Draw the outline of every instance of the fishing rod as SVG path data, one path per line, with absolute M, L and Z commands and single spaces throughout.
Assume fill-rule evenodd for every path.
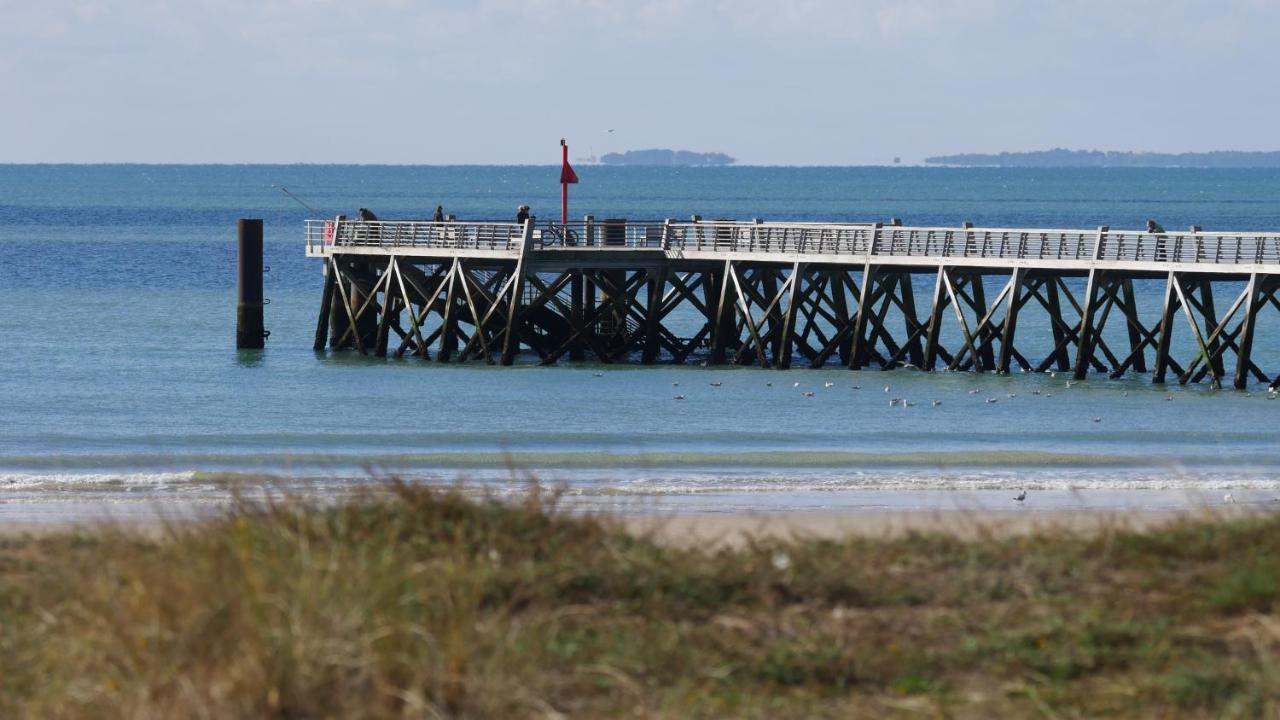
M 330 214 L 325 213 L 313 207 L 282 185 L 274 185 L 273 183 L 272 187 L 279 188 L 284 194 L 310 211 L 318 216 L 328 217 Z

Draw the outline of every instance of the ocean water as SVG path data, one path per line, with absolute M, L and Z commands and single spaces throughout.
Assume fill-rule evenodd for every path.
M 321 286 L 320 263 L 303 255 L 302 220 L 370 207 L 385 219 L 424 217 L 439 203 L 463 219 L 510 218 L 521 202 L 548 218 L 559 212 L 556 167 L 223 166 L 0 166 L 0 337 L 0 518 L 43 517 L 61 502 L 79 512 L 111 504 L 219 501 L 260 472 L 288 491 L 334 496 L 393 476 L 518 493 L 534 478 L 600 507 L 634 503 L 702 509 L 825 507 L 895 508 L 1007 502 L 1010 489 L 1028 487 L 1041 506 L 1212 503 L 1225 493 L 1261 503 L 1280 496 L 1279 407 L 1258 384 L 1247 392 L 1152 384 L 1142 374 L 1114 381 L 1096 377 L 1067 388 L 1064 376 L 937 373 L 681 366 L 462 366 L 311 351 Z M 705 217 L 864 221 L 901 217 L 909 224 L 1137 228 L 1150 216 L 1167 226 L 1280 231 L 1280 170 L 828 168 L 582 168 L 571 212 L 639 219 Z M 269 344 L 264 352 L 235 351 L 235 219 L 265 219 Z M 1254 352 L 1263 368 L 1280 372 L 1280 312 L 1263 318 Z M 1046 349 L 1047 325 L 1022 319 L 1019 344 Z M 1163 287 L 1139 285 L 1139 304 L 1154 309 Z M 889 407 L 890 396 L 912 399 L 913 407 Z M 286 186 L 315 212 L 284 194 Z

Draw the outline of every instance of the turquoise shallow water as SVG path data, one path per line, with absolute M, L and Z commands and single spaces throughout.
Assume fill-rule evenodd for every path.
M 935 490 L 997 491 L 1024 486 L 1050 492 L 1147 490 L 1280 493 L 1275 403 L 1265 393 L 1151 386 L 1146 376 L 1089 380 L 1068 389 L 1062 377 L 866 371 L 573 365 L 503 368 L 317 354 L 309 348 L 320 291 L 320 263 L 303 258 L 300 223 L 311 214 L 273 186 L 285 185 L 326 216 L 368 206 L 385 218 L 423 217 L 438 203 L 463 218 L 508 218 L 520 202 L 549 217 L 559 206 L 556 168 L 531 167 L 203 166 L 0 166 L 0 241 L 7 251 L 0 275 L 0 502 L 19 503 L 58 497 L 204 497 L 241 473 L 270 472 L 314 493 L 358 486 L 372 473 L 450 482 L 460 477 L 503 490 L 522 488 L 530 474 L 590 497 L 760 495 L 749 504 L 777 507 L 847 494 Z M 861 221 L 903 217 L 909 224 L 1083 227 L 1140 227 L 1149 216 L 1172 228 L 1280 230 L 1280 172 L 1257 170 L 1020 170 L 913 168 L 585 168 L 572 199 L 574 213 L 647 219 L 688 216 Z M 266 220 L 270 342 L 262 354 L 234 351 L 235 218 L 260 216 Z M 1280 369 L 1280 319 L 1265 319 L 1255 349 L 1265 368 Z M 1045 328 L 1024 320 L 1018 328 L 1030 348 L 1043 347 Z M 1161 288 L 1139 286 L 1139 303 L 1152 308 Z M 888 407 L 888 397 L 911 398 L 914 407 Z M 673 401 L 673 383 L 688 399 Z

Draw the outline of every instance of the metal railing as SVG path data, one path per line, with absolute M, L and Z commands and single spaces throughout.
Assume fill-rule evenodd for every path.
M 333 220 L 306 220 L 306 241 L 308 254 L 318 254 L 331 247 L 370 247 L 387 248 L 501 251 L 519 253 L 522 242 L 522 226 L 516 223 L 488 222 L 371 221 L 335 219 Z
M 726 252 L 773 253 L 811 255 L 867 255 L 876 227 L 870 224 L 768 223 L 762 222 L 694 221 L 667 223 L 668 247 L 686 252 Z
M 1230 233 L 1193 231 L 1156 233 L 1098 228 L 1093 230 L 950 227 L 908 227 L 893 225 L 706 220 L 684 221 L 587 220 L 564 223 L 545 223 L 533 231 L 533 249 L 656 249 L 684 254 L 713 253 L 776 254 L 846 258 L 989 259 L 1211 265 L 1280 265 L 1280 233 Z M 307 220 L 306 237 L 308 254 L 322 254 L 326 247 L 361 247 L 484 250 L 520 253 L 523 227 L 511 222 L 358 221 L 360 220 Z

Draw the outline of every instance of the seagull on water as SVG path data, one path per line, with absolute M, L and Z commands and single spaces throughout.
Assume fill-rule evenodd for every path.
M 673 387 L 677 387 L 679 386 L 679 382 L 673 382 L 672 385 Z
M 793 387 L 799 387 L 800 383 L 797 381 L 793 383 Z
M 598 373 L 593 373 L 593 377 L 603 377 L 603 373 L 597 372 Z
M 889 385 L 885 385 L 883 390 L 886 393 L 890 392 L 890 388 L 891 389 Z
M 824 382 L 824 387 L 828 388 L 833 387 L 835 383 L 833 382 Z
M 768 387 L 772 387 L 772 382 L 767 382 L 766 385 Z
M 1093 418 L 1093 422 L 1096 423 L 1100 423 L 1103 419 L 1099 416 Z
M 935 407 L 941 405 L 942 401 L 940 400 L 936 400 L 936 399 L 931 401 L 931 405 Z
M 985 402 L 989 404 L 998 402 L 998 398 L 992 397 L 988 398 L 987 398 Z
M 967 392 L 972 395 L 977 394 L 979 393 L 979 389 L 972 389 Z
M 815 393 L 812 391 L 805 391 L 801 394 L 806 397 L 813 397 Z
M 676 400 L 684 400 L 686 396 L 682 394 L 678 394 L 674 396 L 675 401 Z
M 889 407 L 893 407 L 897 406 L 898 402 L 898 398 L 891 398 L 889 401 Z
M 713 387 L 718 387 L 722 386 L 722 382 L 720 381 L 714 381 L 709 384 Z
M 1018 494 L 1013 497 L 1014 500 L 1018 502 L 1022 502 L 1026 500 L 1027 494 L 1024 488 Z
M 850 387 L 854 390 L 860 390 L 862 386 L 858 385 L 854 385 Z

